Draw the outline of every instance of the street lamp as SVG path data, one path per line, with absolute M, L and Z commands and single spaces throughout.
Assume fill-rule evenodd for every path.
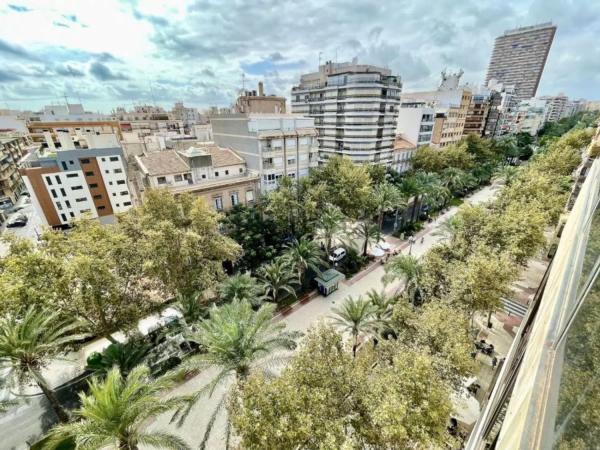
M 410 236 L 408 240 L 410 245 L 408 255 L 411 255 L 412 253 L 412 249 L 413 245 L 416 241 L 416 238 L 414 236 Z

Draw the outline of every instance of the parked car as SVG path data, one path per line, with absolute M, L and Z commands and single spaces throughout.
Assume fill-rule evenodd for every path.
M 7 220 L 6 225 L 7 228 L 18 227 L 22 227 L 26 225 L 28 221 L 28 217 L 25 215 L 20 213 L 17 213 L 10 215 Z
M 329 257 L 329 261 L 333 263 L 336 263 L 340 261 L 345 257 L 347 253 L 345 249 L 340 247 L 338 247 L 332 251 L 330 256 Z

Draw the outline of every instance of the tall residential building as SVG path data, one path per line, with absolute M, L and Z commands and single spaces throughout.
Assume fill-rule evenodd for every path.
M 222 147 L 228 147 L 244 158 L 249 169 L 259 174 L 261 191 L 263 193 L 276 188 L 278 180 L 285 176 L 299 178 L 307 176 L 310 168 L 316 166 L 318 149 L 316 144 L 316 133 L 314 125 L 314 119 L 296 114 L 220 114 L 210 117 L 215 143 Z
M 569 99 L 565 94 L 561 93 L 555 96 L 546 96 L 540 97 L 541 100 L 546 102 L 545 109 L 546 107 L 546 114 L 544 120 L 546 122 L 555 122 L 561 119 L 561 118 L 569 116 L 571 112 L 569 106 Z
M 490 110 L 492 94 L 490 90 L 484 87 L 479 87 L 473 90 L 470 104 L 468 108 L 463 132 L 463 136 L 470 134 L 477 134 L 479 137 L 484 135 L 486 125 Z
M 231 149 L 219 147 L 213 144 L 202 144 L 183 150 L 167 150 L 135 157 L 143 179 L 141 184 L 146 188 L 166 188 L 175 195 L 189 193 L 201 197 L 216 210 L 228 210 L 238 204 L 252 205 L 255 201 L 258 191 L 258 175 L 247 170 L 245 161 Z
M 519 104 L 516 95 L 514 85 L 506 85 L 499 83 L 495 78 L 488 82 L 487 87 L 490 91 L 490 99 L 489 110 L 484 131 L 484 137 L 491 137 L 500 136 L 509 132 L 510 130 L 508 119 Z
M 450 73 L 442 72 L 442 79 L 439 87 L 433 91 L 425 91 L 405 93 L 402 94 L 402 103 L 419 102 L 424 102 L 432 106 L 435 113 L 434 122 L 431 140 L 431 144 L 437 147 L 442 148 L 458 143 L 462 138 L 469 106 L 471 103 L 472 93 L 471 88 L 459 85 L 460 79 L 463 73 L 462 70 L 456 73 Z
M 483 412 L 472 431 L 465 449 L 480 450 L 596 449 L 600 438 L 598 416 L 600 397 L 600 373 L 598 369 L 598 350 L 600 346 L 600 270 L 599 266 L 600 230 L 600 159 L 587 158 L 577 172 L 574 189 L 563 215 L 566 219 L 557 231 L 555 239 L 560 238 L 550 265 L 545 273 L 525 316 L 506 355 L 500 362 L 493 375 L 491 391 L 483 403 Z M 600 151 L 600 128 L 587 152 L 593 155 Z
M 52 134 L 46 132 L 46 145 L 38 150 L 29 154 L 22 162 L 20 172 L 31 196 L 32 202 L 38 214 L 47 225 L 54 227 L 68 226 L 71 220 L 84 214 L 88 214 L 105 222 L 112 222 L 114 214 L 126 211 L 132 204 L 132 199 L 128 185 L 125 158 L 116 136 L 112 134 L 102 134 L 88 133 L 75 138 L 66 132 L 58 132 L 60 146 L 55 145 Z
M 286 112 L 286 100 L 284 97 L 280 97 L 273 95 L 265 95 L 264 90 L 263 82 L 258 82 L 258 94 L 256 90 L 246 91 L 238 97 L 236 103 L 233 108 L 233 112 L 238 113 L 264 113 L 277 114 Z
M 400 76 L 392 75 L 391 70 L 371 65 L 359 65 L 355 58 L 352 62 L 336 63 L 329 61 L 319 67 L 319 71 L 302 75 L 298 86 L 292 87 L 292 112 L 303 114 L 315 118 L 315 126 L 318 132 L 319 154 L 320 160 L 324 161 L 335 155 L 343 155 L 350 158 L 356 163 L 392 164 L 396 122 L 402 86 Z
M 492 77 L 507 85 L 515 85 L 518 99 L 528 99 L 535 96 L 556 30 L 556 26 L 551 23 L 544 23 L 539 25 L 523 27 L 512 30 L 505 31 L 503 35 L 496 38 L 495 43 L 486 78 L 486 85 Z
M 0 210 L 8 208 L 14 205 L 22 193 L 26 191 L 25 185 L 18 170 L 18 162 L 28 153 L 35 150 L 36 146 L 32 144 L 30 137 L 22 135 L 8 135 L 0 135 Z

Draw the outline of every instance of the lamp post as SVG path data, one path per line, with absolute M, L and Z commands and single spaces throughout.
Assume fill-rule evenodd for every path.
M 409 250 L 408 255 L 412 255 L 412 249 L 413 245 L 416 241 L 416 238 L 414 236 L 410 236 L 408 240 L 410 245 L 409 246 Z

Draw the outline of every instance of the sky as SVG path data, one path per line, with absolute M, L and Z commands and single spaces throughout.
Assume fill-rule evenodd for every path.
M 394 0 L 251 0 L 0 0 L 0 108 L 39 110 L 45 104 L 82 101 L 87 110 L 107 112 L 118 106 L 130 108 L 135 104 L 153 103 L 170 108 L 176 100 L 202 109 L 212 105 L 230 106 L 242 86 L 243 76 L 246 89 L 256 88 L 257 81 L 264 80 L 266 93 L 288 96 L 302 73 L 316 71 L 320 60 L 346 61 L 358 56 L 359 62 L 385 66 L 402 77 L 405 91 L 436 88 L 442 70 L 464 70 L 463 81 L 476 84 L 483 83 L 495 37 L 512 28 L 552 21 L 558 28 L 537 95 L 549 95 L 563 92 L 573 98 L 600 99 L 600 1 L 566 0 L 434 0 L 430 1 Z

